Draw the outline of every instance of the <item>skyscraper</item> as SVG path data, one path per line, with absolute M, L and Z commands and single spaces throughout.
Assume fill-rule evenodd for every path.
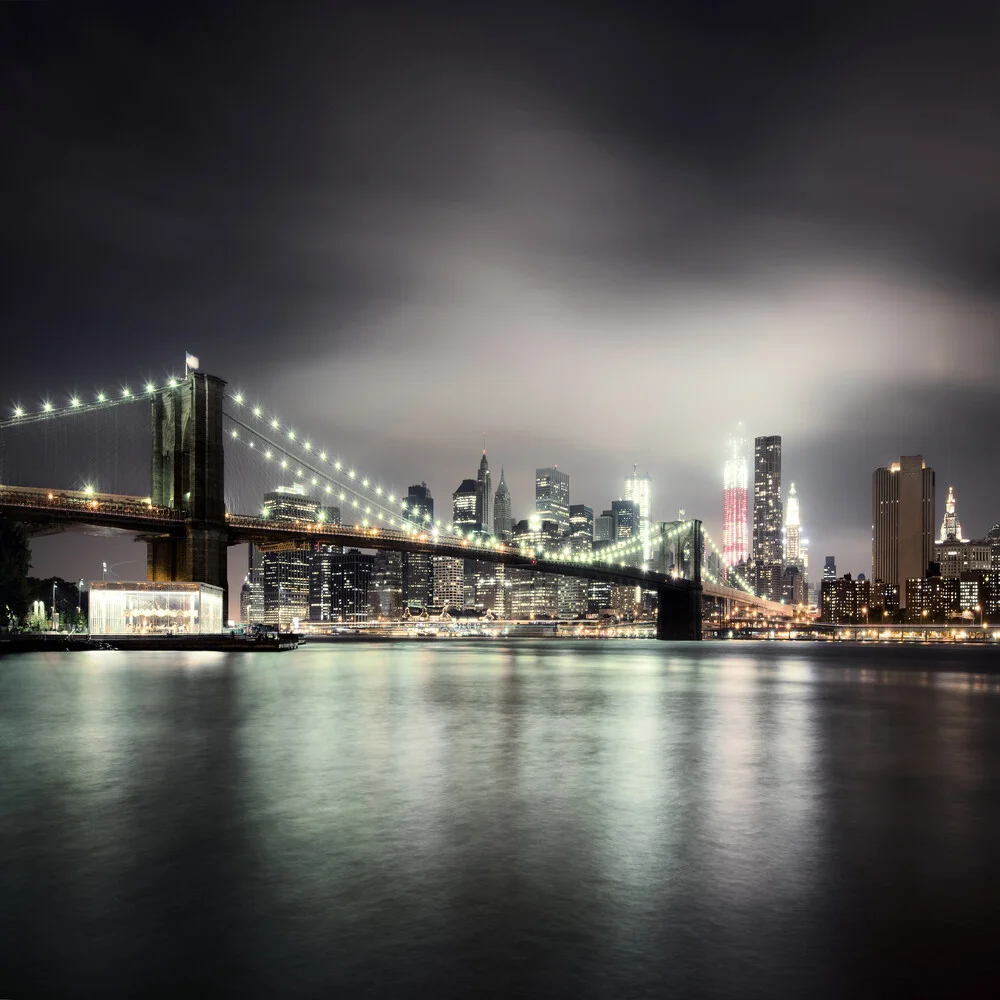
M 488 463 L 485 449 L 484 447 L 477 477 L 475 516 L 482 532 L 487 533 L 493 531 L 493 498 L 491 474 Z
M 956 502 L 953 487 L 949 486 L 945 507 L 945 513 L 941 524 L 939 542 L 966 541 L 962 536 L 962 528 L 956 513 Z
M 633 465 L 633 475 L 624 477 L 625 499 L 634 502 L 638 508 L 638 529 L 642 537 L 642 562 L 648 562 L 650 557 L 650 533 L 651 479 L 648 474 L 640 478 L 637 473 L 637 466 Z
M 748 444 L 741 424 L 729 441 L 724 471 L 723 556 L 726 565 L 735 565 L 748 558 L 750 551 L 747 520 L 749 475 Z
M 312 546 L 307 542 L 290 549 L 263 553 L 263 622 L 286 629 L 298 628 L 298 623 L 309 616 L 309 598 Z M 320 509 L 319 501 L 307 495 L 303 486 L 297 483 L 288 487 L 280 487 L 265 495 L 263 514 L 267 519 L 279 522 L 297 521 L 316 522 Z
M 933 469 L 928 468 L 922 456 L 904 456 L 887 468 L 876 468 L 872 478 L 872 580 L 898 587 L 901 608 L 906 608 L 906 580 L 922 580 L 933 557 L 935 502 L 935 477 Z
M 755 442 L 754 506 L 753 521 L 753 556 L 757 595 L 779 602 L 782 595 L 782 523 L 783 507 L 781 493 L 781 437 L 776 435 L 756 437 Z
M 611 511 L 614 522 L 614 540 L 620 540 L 636 536 L 640 529 L 640 517 L 638 505 L 634 501 L 621 499 L 612 501 Z
M 502 465 L 500 481 L 494 498 L 493 531 L 495 536 L 506 540 L 510 538 L 513 526 L 511 500 L 510 493 L 504 478 L 504 470 Z
M 542 521 L 551 521 L 557 524 L 560 532 L 566 531 L 569 526 L 569 476 L 554 467 L 536 468 L 535 508 Z
M 404 553 L 402 569 L 403 581 L 403 601 L 405 606 L 412 604 L 416 606 L 425 607 L 430 603 L 432 595 L 432 568 L 430 555 L 423 553 Z M 432 523 L 434 518 L 434 501 L 426 482 L 416 485 L 410 485 L 406 501 L 407 516 L 421 523 Z
M 786 508 L 784 548 L 784 559 L 785 565 L 799 565 L 800 559 L 800 525 L 799 502 L 794 483 L 791 483 Z
M 480 524 L 477 518 L 478 487 L 476 481 L 466 478 L 453 493 L 453 523 L 464 531 L 472 529 L 480 531 Z

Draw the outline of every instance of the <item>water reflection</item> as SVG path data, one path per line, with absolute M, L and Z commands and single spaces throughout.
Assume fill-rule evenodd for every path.
M 1000 885 L 984 861 L 1000 833 L 1000 698 L 990 661 L 929 651 L 771 644 L 540 643 L 309 647 L 291 654 L 186 654 L 173 663 L 158 654 L 96 654 L 9 658 L 0 672 L 0 839 L 4 986 L 11 995 L 90 991 L 141 995 L 151 980 L 174 991 L 427 995 L 703 996 L 860 995 L 876 984 L 915 994 L 933 986 L 955 996 L 984 969 L 990 901 Z

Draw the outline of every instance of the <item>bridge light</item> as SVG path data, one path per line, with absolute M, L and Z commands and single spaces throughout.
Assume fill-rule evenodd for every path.
M 311 480 L 311 483 L 313 486 L 318 485 L 318 481 L 317 477 L 313 476 Z
M 290 440 L 295 440 L 295 431 L 291 429 L 288 432 L 288 436 Z
M 339 494 L 339 500 L 344 502 L 345 498 L 345 494 L 342 490 Z
M 231 436 L 234 440 L 238 437 L 238 433 L 236 429 L 231 430 Z
M 295 473 L 296 477 L 301 478 L 303 474 L 302 470 L 297 468 Z
M 321 461 L 327 461 L 327 454 L 325 451 L 321 451 L 319 456 Z
M 282 469 L 287 469 L 288 464 L 286 459 L 282 459 L 280 465 Z
M 89 496 L 93 494 L 94 490 L 93 486 L 87 483 L 84 488 L 85 494 Z
M 332 487 L 328 484 L 327 483 L 325 487 L 325 491 L 328 495 L 332 490 Z
M 44 412 L 51 412 L 53 408 L 53 404 L 48 400 L 44 400 L 42 408 Z
M 362 485 L 366 488 L 370 487 L 369 486 L 369 481 L 366 479 L 364 479 Z
M 147 382 L 145 388 L 147 393 L 151 394 L 156 391 L 156 387 L 155 383 L 151 382 Z
M 317 516 L 319 522 L 324 522 L 326 518 L 325 511 L 319 511 Z
M 271 422 L 271 427 L 274 429 L 278 429 L 280 425 L 280 424 L 277 418 L 273 418 Z
M 265 450 L 265 458 L 269 460 L 272 458 L 272 453 L 270 449 Z
M 350 470 L 348 474 L 351 479 L 353 480 L 356 476 L 356 474 L 354 470 Z
M 255 446 L 254 442 L 252 441 L 251 441 L 248 443 L 250 448 L 253 449 Z
M 23 416 L 23 410 L 21 406 L 15 405 L 13 409 L 13 413 L 15 417 L 19 417 Z
M 123 398 L 130 398 L 132 395 L 130 388 L 124 385 L 121 392 Z
M 336 470 L 340 470 L 342 466 L 341 467 L 341 463 L 339 460 L 335 461 L 334 466 Z
M 71 407 L 76 408 L 81 405 L 81 399 L 75 395 L 70 398 L 70 403 Z
M 376 487 L 376 495 L 381 496 L 382 494 L 382 488 L 380 487 Z
M 354 498 L 352 502 L 353 507 L 357 508 L 359 506 L 357 498 Z
M 179 381 L 173 376 L 168 377 L 168 387 L 172 388 L 176 387 Z
M 303 446 L 306 451 L 311 451 L 311 444 L 308 440 L 306 441 L 305 441 Z
M 243 397 L 242 393 L 238 392 L 233 395 L 234 402 L 238 405 L 242 405 L 244 401 L 244 397 Z
M 106 401 L 106 395 L 103 391 L 99 391 L 96 396 L 97 402 L 102 403 Z

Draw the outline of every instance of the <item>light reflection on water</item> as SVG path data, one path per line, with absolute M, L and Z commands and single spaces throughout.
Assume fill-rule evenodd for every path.
M 287 654 L 60 654 L 12 657 L 0 663 L 0 941 L 0 995 L 145 993 L 155 987 L 190 992 L 375 995 L 738 996 L 860 995 L 874 991 L 961 994 L 986 970 L 998 877 L 985 861 L 1000 835 L 1000 690 L 989 651 L 810 645 L 552 641 L 511 644 L 418 643 L 312 646 Z

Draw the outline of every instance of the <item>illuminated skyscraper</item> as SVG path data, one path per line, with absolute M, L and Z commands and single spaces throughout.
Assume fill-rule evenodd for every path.
M 956 504 L 953 487 L 949 486 L 945 507 L 945 513 L 941 524 L 939 542 L 968 541 L 962 537 L 962 529 L 956 513 Z
M 800 525 L 799 502 L 794 483 L 791 482 L 786 509 L 784 551 L 784 559 L 785 565 L 799 565 L 801 556 L 800 535 Z
M 475 517 L 482 531 L 487 534 L 493 531 L 493 497 L 491 474 L 488 463 L 485 449 L 484 447 L 477 477 L 476 492 Z
M 922 580 L 933 558 L 935 490 L 935 475 L 920 455 L 905 456 L 887 468 L 876 468 L 872 478 L 872 581 L 898 587 L 901 609 L 906 607 L 907 580 Z
M 758 596 L 779 602 L 782 595 L 782 522 L 783 508 L 781 490 L 781 437 L 776 435 L 755 437 L 754 511 L 753 516 L 753 551 L 754 571 Z
M 632 477 L 625 476 L 625 491 L 624 498 L 636 504 L 638 508 L 638 529 L 642 537 L 642 562 L 648 562 L 650 557 L 650 518 L 651 496 L 651 480 L 648 473 L 643 477 L 639 477 L 637 473 L 637 466 L 634 465 Z
M 493 517 L 493 533 L 496 537 L 509 540 L 513 527 L 511 497 L 504 476 L 503 465 L 501 471 L 501 478 L 494 498 Z
M 472 529 L 480 531 L 480 525 L 477 519 L 477 507 L 478 489 L 476 481 L 465 479 L 453 493 L 453 523 L 464 531 Z
M 727 565 L 735 565 L 748 558 L 750 551 L 748 528 L 748 497 L 749 477 L 748 444 L 740 424 L 736 433 L 729 441 L 727 459 L 724 466 L 723 558 Z
M 542 521 L 551 521 L 556 523 L 560 532 L 566 531 L 569 527 L 569 476 L 554 467 L 536 468 L 536 483 L 535 508 Z

